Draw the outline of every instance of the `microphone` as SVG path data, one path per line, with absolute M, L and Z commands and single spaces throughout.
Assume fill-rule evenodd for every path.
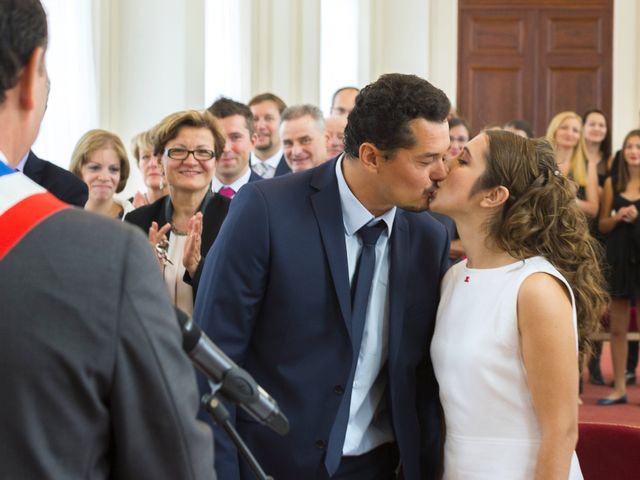
M 236 364 L 218 347 L 208 338 L 186 313 L 176 307 L 175 310 L 183 338 L 183 349 L 191 359 L 193 364 L 207 376 L 212 381 L 221 385 L 220 392 L 228 399 L 237 404 L 253 417 L 257 421 L 268 426 L 280 435 L 286 434 L 289 430 L 289 424 L 287 418 L 280 410 L 275 400 L 263 389 L 257 384 L 250 374 Z

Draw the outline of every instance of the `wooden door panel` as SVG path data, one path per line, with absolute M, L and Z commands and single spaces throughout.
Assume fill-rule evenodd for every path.
M 547 125 L 554 114 L 564 110 L 573 110 L 581 113 L 588 108 L 599 107 L 611 118 L 612 59 L 612 22 L 613 0 L 590 0 L 578 2 L 571 0 L 459 0 L 458 108 L 459 113 L 470 121 L 475 130 L 490 122 L 502 123 L 514 118 L 523 118 L 530 121 L 538 135 L 544 134 Z
M 458 110 L 470 123 L 474 133 L 489 123 L 503 122 L 520 117 L 533 109 L 532 98 L 524 93 L 531 89 L 533 56 L 535 52 L 526 47 L 527 43 L 532 41 L 530 19 L 526 12 L 512 11 L 501 12 L 472 10 L 465 13 L 461 23 L 466 32 L 464 36 L 466 44 L 459 57 Z M 460 93 L 461 84 L 467 85 L 467 96 Z
M 477 130 L 499 118 L 504 122 L 514 118 L 520 118 L 524 113 L 524 76 L 522 68 L 513 66 L 495 67 L 480 66 L 471 69 L 470 79 L 474 89 L 472 98 L 483 98 L 477 105 L 467 105 L 473 112 L 472 123 Z
M 602 80 L 601 69 L 597 67 L 576 68 L 559 66 L 547 68 L 547 85 L 548 91 L 546 95 L 547 100 L 546 109 L 549 119 L 558 112 L 572 110 L 581 113 L 597 104 L 602 104 Z
M 542 21 L 546 34 L 543 38 L 547 41 L 542 44 L 546 46 L 544 54 L 558 54 L 579 55 L 596 53 L 603 54 L 603 22 L 596 12 L 584 12 L 579 16 L 566 12 L 559 13 L 546 11 L 542 13 Z

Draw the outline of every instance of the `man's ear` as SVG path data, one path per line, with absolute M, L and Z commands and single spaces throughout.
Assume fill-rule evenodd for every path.
M 376 146 L 371 143 L 365 142 L 360 145 L 359 152 L 359 158 L 364 167 L 368 169 L 373 169 L 377 170 L 378 166 L 379 158 L 382 156 L 380 150 Z
M 506 187 L 502 186 L 498 186 L 491 189 L 486 192 L 483 197 L 481 201 L 481 206 L 488 208 L 493 208 L 498 207 L 504 204 L 508 199 L 510 195 L 509 191 Z
M 44 58 L 44 51 L 42 47 L 36 47 L 33 51 L 23 68 L 18 81 L 20 107 L 26 110 L 33 110 L 36 105 L 38 78 L 42 73 Z

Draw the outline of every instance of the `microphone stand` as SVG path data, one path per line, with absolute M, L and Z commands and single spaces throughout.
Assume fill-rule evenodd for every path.
M 229 419 L 230 416 L 228 410 L 216 396 L 215 392 L 219 389 L 215 389 L 213 393 L 207 394 L 202 397 L 201 401 L 206 410 L 217 424 L 222 427 L 227 434 L 231 439 L 237 448 L 241 456 L 246 462 L 259 480 L 274 480 L 273 477 L 267 475 L 261 467 L 258 462 L 242 439 Z

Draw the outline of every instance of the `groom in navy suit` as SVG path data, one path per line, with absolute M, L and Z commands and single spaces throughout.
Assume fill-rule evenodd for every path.
M 361 90 L 345 131 L 345 154 L 312 170 L 245 185 L 234 199 L 220 233 L 206 260 L 193 316 L 205 332 L 235 361 L 242 364 L 276 400 L 290 421 L 290 433 L 281 437 L 256 422 L 242 410 L 235 411 L 235 426 L 267 473 L 278 479 L 435 479 L 440 469 L 441 436 L 438 389 L 428 354 L 438 301 L 440 280 L 448 266 L 449 239 L 444 226 L 425 212 L 437 182 L 448 174 L 443 159 L 449 145 L 447 116 L 450 104 L 445 94 L 426 81 L 412 75 L 388 74 Z M 216 432 L 216 469 L 220 479 L 254 478 L 222 432 Z

